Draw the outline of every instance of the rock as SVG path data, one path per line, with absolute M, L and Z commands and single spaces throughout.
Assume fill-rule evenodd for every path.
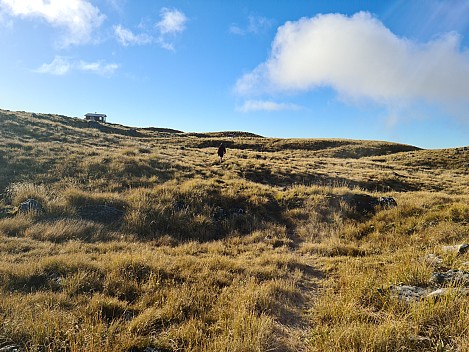
M 220 207 L 216 207 L 212 213 L 212 217 L 215 221 L 219 221 L 238 216 L 243 216 L 246 212 L 244 209 L 240 208 L 234 208 L 226 210 L 226 209 Z
M 30 212 L 34 212 L 39 213 L 43 211 L 43 210 L 42 206 L 40 202 L 34 199 L 27 199 L 26 201 L 21 203 L 18 207 L 17 212 L 21 214 L 29 213 Z
M 443 295 L 447 294 L 449 289 L 447 288 L 440 288 L 431 292 L 426 295 L 426 298 L 437 298 Z
M 462 254 L 466 253 L 469 249 L 469 244 L 461 244 L 460 246 L 459 244 L 458 254 Z
M 16 345 L 8 345 L 1 348 L 0 347 L 0 352 L 20 352 L 24 351 L 18 346 Z
M 159 350 L 151 347 L 147 347 L 142 351 L 145 352 L 160 352 Z
M 442 250 L 446 252 L 451 252 L 459 254 L 463 254 L 469 250 L 469 244 L 458 244 L 460 245 L 444 246 L 443 245 Z
M 425 347 L 430 347 L 433 345 L 433 341 L 429 337 L 420 335 L 415 335 L 413 336 L 409 336 L 409 339 L 414 342 L 417 346 L 418 347 L 422 348 Z
M 88 220 L 105 223 L 111 223 L 116 222 L 121 220 L 124 215 L 124 211 L 111 206 L 105 205 L 87 205 L 89 206 L 84 206 L 77 209 L 79 216 L 86 220 Z
M 459 251 L 459 245 L 453 245 L 451 246 L 443 246 L 442 249 L 444 252 L 451 252 L 458 253 Z
M 59 287 L 61 287 L 63 284 L 63 278 L 56 272 L 51 272 L 48 276 L 48 278 L 53 285 Z
M 428 265 L 436 267 L 442 264 L 443 263 L 443 259 L 435 254 L 428 254 L 424 259 L 425 261 Z
M 462 271 L 458 270 L 449 270 L 445 272 L 437 272 L 433 274 L 430 281 L 432 284 L 441 285 L 450 283 L 452 285 L 458 285 L 469 286 L 469 272 Z
M 229 216 L 228 212 L 224 209 L 220 207 L 216 207 L 212 213 L 212 218 L 216 221 L 220 221 L 225 219 L 229 217 Z
M 469 295 L 469 288 L 449 288 L 447 287 L 443 288 L 427 287 L 411 286 L 404 285 L 400 286 L 390 286 L 391 296 L 400 300 L 408 303 L 418 301 L 424 299 L 436 299 L 444 296 L 449 294 L 462 295 Z
M 390 288 L 391 296 L 404 301 L 408 302 L 417 301 L 425 297 L 429 293 L 429 289 L 423 287 L 404 285 L 397 285 L 399 286 L 392 285 Z
M 437 298 L 453 293 L 451 294 L 460 295 L 468 295 L 469 293 L 469 289 L 467 288 L 439 288 L 427 294 L 425 298 Z
M 397 207 L 397 203 L 394 198 L 390 197 L 380 197 L 378 201 L 380 206 L 387 209 Z

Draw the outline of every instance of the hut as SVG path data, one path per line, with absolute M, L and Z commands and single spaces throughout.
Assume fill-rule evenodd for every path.
M 106 117 L 108 116 L 104 114 L 92 113 L 87 113 L 85 116 L 85 120 L 90 121 L 102 122 L 106 122 Z

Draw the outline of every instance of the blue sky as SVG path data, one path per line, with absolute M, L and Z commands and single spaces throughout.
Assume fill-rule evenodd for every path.
M 237 130 L 252 132 L 268 137 L 327 138 L 346 138 L 394 141 L 429 148 L 443 148 L 469 145 L 469 1 L 455 0 L 338 1 L 324 0 L 175 0 L 0 0 L 0 108 L 82 117 L 87 112 L 107 113 L 109 122 L 139 127 L 166 127 L 191 132 Z

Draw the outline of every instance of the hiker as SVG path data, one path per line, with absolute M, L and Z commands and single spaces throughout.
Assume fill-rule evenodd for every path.
M 220 164 L 222 161 L 223 157 L 226 152 L 226 149 L 223 143 L 221 143 L 218 149 L 218 152 L 217 153 L 220 159 Z

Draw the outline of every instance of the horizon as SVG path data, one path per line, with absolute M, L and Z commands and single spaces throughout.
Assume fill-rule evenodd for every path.
M 380 2 L 302 1 L 272 3 L 267 1 L 223 3 L 211 0 L 193 3 L 188 1 L 142 1 L 136 5 L 127 0 L 68 0 L 64 1 L 0 0 L 0 39 L 4 47 L 0 69 L 3 83 L 0 87 L 0 107 L 6 110 L 56 114 L 80 118 L 89 112 L 105 113 L 109 122 L 134 127 L 157 127 L 192 132 L 244 131 L 272 138 L 326 138 L 386 141 L 433 149 L 467 146 L 469 94 L 469 2 L 460 0 L 448 1 L 384 1 Z

